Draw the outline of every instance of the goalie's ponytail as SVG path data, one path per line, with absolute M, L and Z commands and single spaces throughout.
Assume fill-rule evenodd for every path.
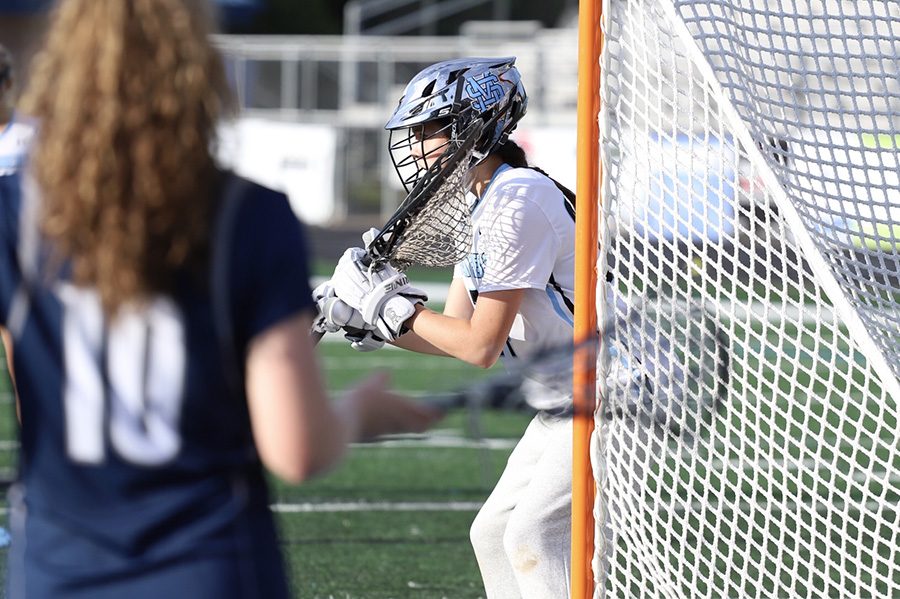
M 507 140 L 498 148 L 497 153 L 503 162 L 514 168 L 531 168 L 528 163 L 525 151 L 515 142 L 511 140 Z
M 514 168 L 528 168 L 536 171 L 542 174 L 552 181 L 565 197 L 567 201 L 566 206 L 567 210 L 574 219 L 574 211 L 576 198 L 575 193 L 557 181 L 540 168 L 529 164 L 524 149 L 515 142 L 511 140 L 507 140 L 498 149 L 496 153 L 505 163 Z

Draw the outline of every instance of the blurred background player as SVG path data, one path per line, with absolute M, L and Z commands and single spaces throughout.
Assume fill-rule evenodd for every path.
M 409 318 L 397 318 L 384 314 L 387 298 L 381 298 L 381 312 L 369 323 L 370 337 L 382 338 L 411 351 L 450 356 L 487 369 L 499 359 L 515 360 L 544 347 L 572 342 L 574 267 L 574 195 L 538 170 L 528 167 L 524 150 L 507 138 L 526 111 L 527 99 L 514 58 L 491 59 L 471 58 L 444 61 L 426 68 L 411 80 L 386 128 L 391 131 L 391 156 L 409 190 L 431 164 L 453 152 L 459 135 L 473 119 L 497 120 L 476 143 L 476 153 L 469 170 L 470 196 L 474 238 L 467 258 L 456 266 L 443 314 L 424 308 L 416 290 L 403 285 L 387 295 L 407 298 L 407 306 L 390 305 Z M 567 595 L 569 580 L 571 489 L 571 419 L 552 416 L 552 410 L 571 401 L 546 388 L 542 412 L 533 419 L 509 459 L 506 469 L 472 525 L 471 539 L 489 599 L 518 597 L 558 599 Z M 379 294 L 376 283 L 393 275 L 392 266 L 374 276 L 360 261 L 365 252 L 356 247 L 345 252 L 330 282 L 317 289 L 317 297 L 327 296 L 331 287 L 338 297 L 359 312 Z
M 16 83 L 14 75 L 14 60 L 10 51 L 0 43 L 0 177 L 13 175 L 19 171 L 25 162 L 34 132 L 33 125 L 21 120 L 15 110 L 15 101 Z M 0 326 L 0 336 L 4 346 L 9 372 L 12 373 L 12 341 L 7 330 Z
M 2 45 L 0 45 L 0 175 L 7 175 L 18 171 L 24 163 L 27 152 L 33 133 L 33 126 L 19 119 L 14 107 L 15 103 L 15 90 L 14 67 L 12 54 Z
M 385 390 L 383 377 L 370 379 L 333 404 L 328 402 L 307 333 L 313 319 L 303 230 L 282 195 L 219 170 L 211 154 L 216 126 L 231 103 L 220 57 L 209 41 L 211 21 L 206 0 L 61 0 L 53 14 L 46 44 L 34 62 L 21 108 L 41 124 L 22 188 L 4 178 L 0 232 L 0 323 L 12 330 L 16 345 L 15 368 L 22 409 L 20 480 L 11 499 L 14 542 L 9 561 L 9 596 L 35 598 L 104 597 L 277 598 L 289 595 L 262 467 L 290 482 L 298 482 L 337 463 L 348 442 L 389 432 L 420 431 L 433 421 L 433 413 Z

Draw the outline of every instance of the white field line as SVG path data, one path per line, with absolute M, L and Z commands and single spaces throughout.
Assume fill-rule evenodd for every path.
M 275 503 L 270 506 L 273 512 L 286 514 L 297 513 L 337 513 L 360 512 L 399 512 L 438 511 L 478 511 L 484 502 L 465 502 L 461 501 L 439 502 L 377 502 L 357 501 L 355 502 L 318 502 L 296 503 Z
M 475 449 L 504 450 L 512 449 L 517 443 L 519 439 L 503 438 L 484 438 L 476 439 L 462 437 L 451 432 L 436 430 L 433 434 L 425 435 L 386 437 L 373 442 L 351 444 L 353 448 L 361 448 L 382 447 L 415 449 L 422 448 Z
M 274 513 L 289 514 L 318 513 L 350 513 L 373 512 L 436 512 L 440 511 L 461 512 L 471 512 L 478 511 L 484 502 L 465 502 L 461 501 L 439 502 L 376 502 L 356 501 L 354 502 L 316 502 L 294 503 L 274 503 L 269 506 Z M 6 516 L 10 510 L 3 506 L 0 510 L 0 515 Z

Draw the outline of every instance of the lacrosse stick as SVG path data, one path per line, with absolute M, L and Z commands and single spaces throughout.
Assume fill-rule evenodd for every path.
M 684 432 L 692 435 L 725 403 L 730 379 L 728 338 L 716 320 L 712 309 L 699 301 L 691 305 L 656 301 L 631 307 L 617 301 L 613 314 L 600 329 L 600 334 L 577 345 L 571 343 L 543 348 L 511 363 L 506 371 L 459 390 L 426 396 L 425 401 L 443 410 L 458 408 L 544 412 L 564 417 L 575 413 L 572 400 L 573 356 L 582 348 L 596 350 L 598 391 L 603 418 L 631 418 L 680 436 Z
M 469 168 L 476 144 L 485 130 L 495 126 L 496 117 L 486 122 L 476 119 L 462 132 L 458 142 L 450 145 L 419 179 L 402 203 L 381 229 L 367 244 L 363 263 L 374 269 L 389 262 L 402 272 L 414 264 L 433 267 L 451 266 L 463 259 L 470 248 L 472 236 L 471 218 L 467 200 Z M 322 333 L 312 332 L 312 338 L 315 344 L 321 339 Z

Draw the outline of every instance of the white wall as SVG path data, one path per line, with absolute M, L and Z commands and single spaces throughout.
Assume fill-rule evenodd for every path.
M 335 186 L 335 157 L 337 142 L 337 133 L 334 127 L 327 125 L 297 123 L 244 117 L 222 126 L 219 132 L 220 138 L 219 157 L 222 163 L 244 177 L 286 193 L 295 212 L 305 222 L 313 224 L 326 224 L 334 218 L 336 209 Z

